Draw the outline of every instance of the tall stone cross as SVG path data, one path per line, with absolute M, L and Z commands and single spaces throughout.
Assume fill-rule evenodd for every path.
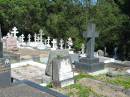
M 18 32 L 16 27 L 14 27 L 11 32 L 13 35 L 13 37 L 17 38 L 16 34 L 18 33 Z
M 89 58 L 94 58 L 94 54 L 95 44 L 95 38 L 98 37 L 99 37 L 99 35 L 96 31 L 96 25 L 93 23 L 89 23 L 88 25 L 87 32 L 83 33 L 85 34 L 83 35 L 87 42 L 87 51 L 86 51 L 88 59 Z

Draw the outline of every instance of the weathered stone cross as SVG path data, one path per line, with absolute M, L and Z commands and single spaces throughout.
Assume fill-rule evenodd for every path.
M 83 33 L 85 34 L 83 35 L 87 42 L 87 51 L 86 51 L 88 59 L 89 58 L 94 58 L 94 54 L 95 44 L 95 38 L 99 36 L 99 35 L 96 31 L 96 25 L 93 23 L 89 23 L 88 26 L 87 32 Z

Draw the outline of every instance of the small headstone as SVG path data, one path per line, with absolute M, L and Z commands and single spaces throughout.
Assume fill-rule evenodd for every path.
M 13 51 L 18 50 L 17 45 L 17 39 L 14 37 L 10 37 L 12 36 L 8 37 L 5 39 L 5 45 L 7 50 L 12 50 Z

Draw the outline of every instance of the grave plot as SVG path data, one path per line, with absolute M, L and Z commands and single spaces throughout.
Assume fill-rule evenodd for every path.
M 13 64 L 11 68 L 13 68 L 11 70 L 11 74 L 13 78 L 20 80 L 27 80 L 40 84 L 44 82 L 43 78 L 45 77 L 45 68 L 46 68 L 45 64 L 41 64 L 36 62 L 30 61 L 26 62 L 22 62 L 17 64 Z

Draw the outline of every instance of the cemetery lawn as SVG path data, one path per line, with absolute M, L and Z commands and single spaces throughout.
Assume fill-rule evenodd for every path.
M 103 86 L 104 91 L 108 91 L 113 93 L 111 93 L 112 96 L 115 91 L 110 88 L 105 86 L 107 84 L 111 84 L 116 86 L 123 87 L 125 89 L 129 89 L 130 87 L 130 76 L 121 76 L 109 77 L 104 74 L 105 75 L 93 76 L 86 74 L 80 74 L 76 76 L 75 75 L 75 79 L 76 83 L 73 85 L 72 85 L 62 88 L 55 89 L 62 93 L 70 97 L 111 97 L 110 95 L 99 90 L 97 89 L 100 88 Z M 117 97 L 126 97 L 128 96 L 124 96 L 124 94 L 120 92 L 117 92 L 117 94 L 122 94 Z M 101 84 L 100 86 L 100 82 L 107 83 L 105 84 Z M 93 85 L 92 87 L 90 86 Z M 96 82 L 97 80 L 97 84 Z M 102 94 L 103 93 L 105 94 Z
M 92 76 L 87 74 L 80 74 L 77 76 L 75 76 L 75 78 L 77 81 L 83 78 L 89 78 L 97 80 L 102 81 L 106 83 L 109 83 L 115 85 L 122 86 L 126 89 L 129 89 L 130 87 L 130 76 L 125 75 L 127 76 L 117 76 L 111 77 L 104 75 L 106 74 L 96 76 Z

